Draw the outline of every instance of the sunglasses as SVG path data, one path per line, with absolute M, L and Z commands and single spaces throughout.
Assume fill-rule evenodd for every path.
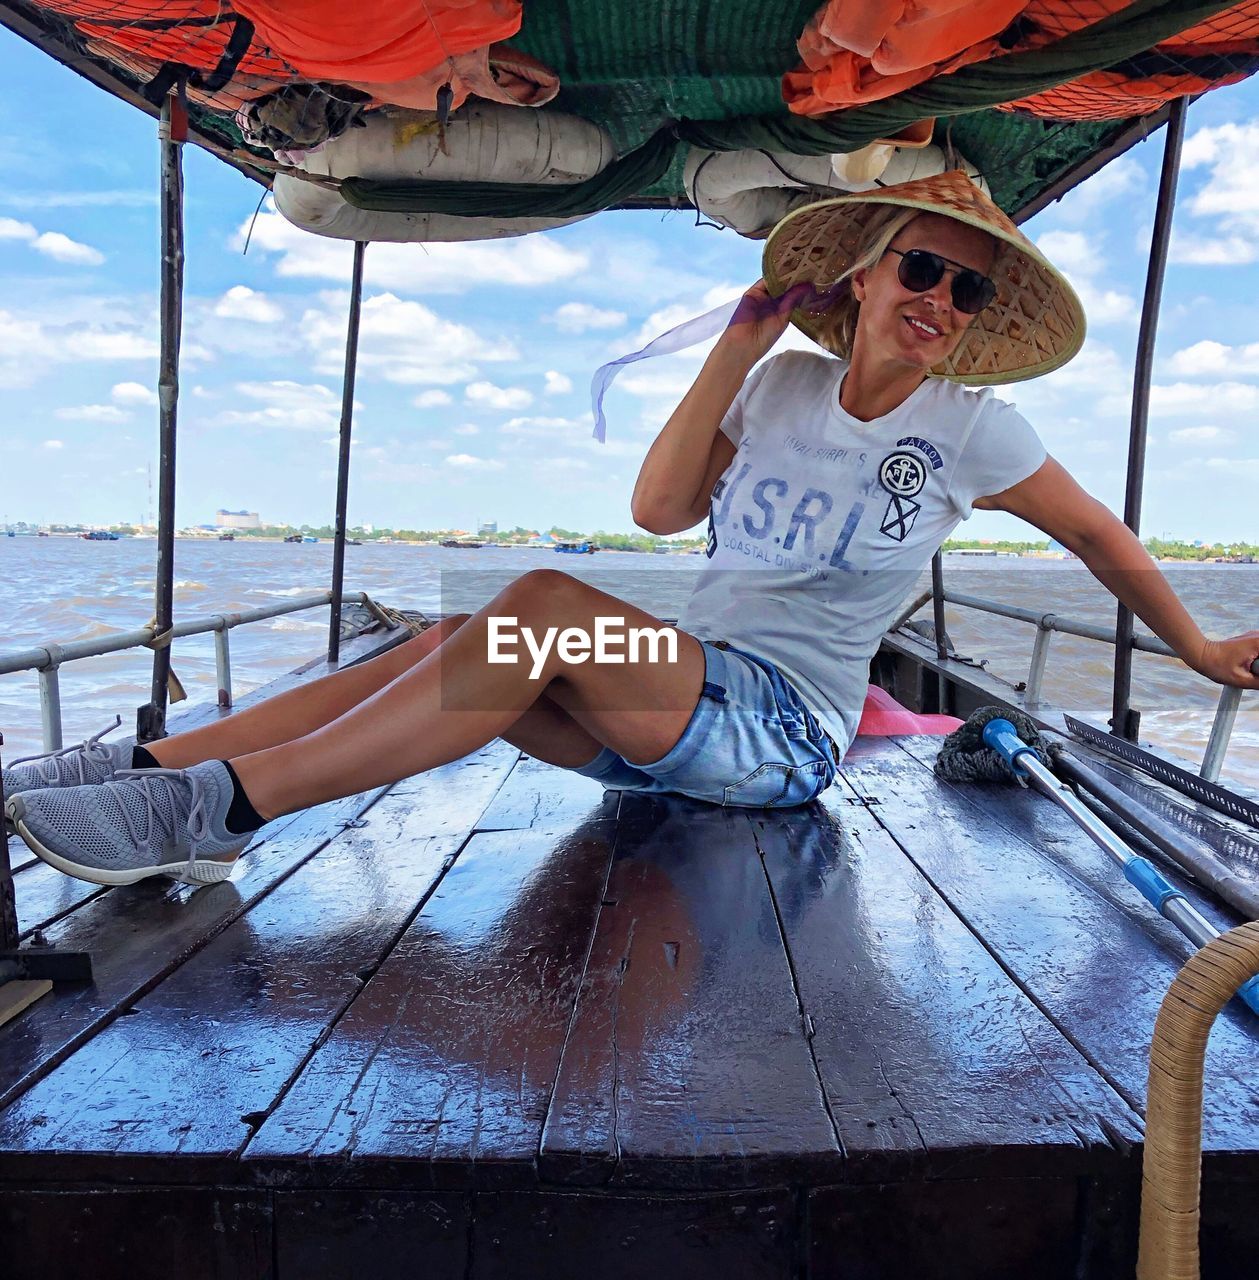
M 889 247 L 888 251 L 899 255 L 898 279 L 903 288 L 916 293 L 926 292 L 935 286 L 947 271 L 953 271 L 951 290 L 952 304 L 959 311 L 969 314 L 978 314 L 993 302 L 997 291 L 995 282 L 973 269 L 949 264 L 949 260 L 929 251 L 918 249 L 904 251 Z

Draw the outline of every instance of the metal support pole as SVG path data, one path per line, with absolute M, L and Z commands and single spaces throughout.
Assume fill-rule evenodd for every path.
M 1036 634 L 1025 691 L 1025 705 L 1035 705 L 1039 703 L 1044 674 L 1046 666 L 1050 642 L 1054 633 L 1051 626 L 1055 615 L 1047 614 L 1042 619 Z
M 179 350 L 181 336 L 184 259 L 182 145 L 187 135 L 187 110 L 177 88 L 163 100 L 159 130 L 161 161 L 161 248 L 159 407 L 159 507 L 155 585 L 155 635 L 159 637 L 170 630 L 173 620 L 175 485 Z M 150 702 L 137 710 L 137 739 L 144 743 L 164 736 L 171 648 L 165 643 L 154 650 Z
M 58 751 L 63 745 L 63 734 L 59 682 L 59 666 L 53 665 L 38 672 L 43 746 L 46 752 Z
M 933 612 L 933 621 L 937 659 L 944 660 L 948 655 L 948 649 L 945 628 L 945 604 L 941 554 L 938 550 L 933 556 L 931 563 Z
M 336 663 L 339 657 L 347 508 L 354 393 L 360 321 L 365 242 L 355 241 L 343 384 L 343 393 L 340 423 L 340 445 L 336 499 L 328 654 L 328 663 Z
M 945 626 L 945 594 L 942 567 L 942 554 L 938 549 L 931 560 L 934 635 L 937 659 L 944 662 L 948 655 L 948 644 Z M 937 673 L 936 708 L 937 712 L 948 714 L 948 682 L 943 672 Z
M 1124 522 L 1139 537 L 1146 449 L 1149 399 L 1157 324 L 1171 230 L 1187 103 L 1182 97 L 1173 103 L 1169 113 L 1154 226 L 1139 333 L 1134 378 L 1125 499 Z M 1138 737 L 1139 715 L 1130 709 L 1134 619 L 1132 611 L 1121 602 L 1117 610 L 1115 663 L 1111 727 L 1113 733 L 1134 743 Z
M 214 633 L 214 639 L 218 696 L 218 705 L 222 708 L 230 708 L 232 704 L 232 683 L 230 653 L 230 631 L 226 617 L 220 616 L 218 625 Z
M 19 934 L 14 887 L 8 848 L 8 837 L 4 827 L 3 809 L 6 798 L 0 780 L 0 953 L 17 949 Z M 3 735 L 0 735 L 0 746 L 3 746 Z
M 1221 690 L 1212 727 L 1199 773 L 1201 777 L 1210 781 L 1218 781 L 1233 729 L 1243 690 L 1236 686 L 1229 686 Z

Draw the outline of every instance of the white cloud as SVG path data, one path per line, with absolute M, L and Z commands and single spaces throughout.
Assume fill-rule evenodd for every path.
M 653 339 L 683 322 L 740 297 L 747 286 L 733 283 L 720 283 L 709 287 L 697 297 L 693 295 L 686 300 L 673 303 L 650 314 L 640 328 L 636 336 L 614 354 L 622 354 L 624 350 L 636 350 L 646 345 Z M 792 327 L 788 327 L 787 334 L 795 333 L 815 350 L 817 346 Z M 715 342 L 715 337 L 708 345 Z
M 1228 429 L 1212 425 L 1204 425 L 1173 430 L 1168 433 L 1168 440 L 1177 443 L 1188 443 L 1192 444 L 1210 442 L 1226 443 L 1236 439 L 1236 433 Z
M 361 374 L 376 374 L 391 382 L 410 385 L 448 385 L 475 377 L 478 363 L 519 359 L 518 350 L 509 341 L 489 339 L 466 325 L 445 320 L 421 303 L 401 299 L 390 292 L 367 298 L 362 305 L 358 367 Z M 315 372 L 340 377 L 343 368 L 348 294 L 328 292 L 320 295 L 322 307 L 307 309 L 300 323 L 302 337 L 315 352 Z
M 91 246 L 75 241 L 59 232 L 45 232 L 35 238 L 31 245 L 37 251 L 62 263 L 74 265 L 100 266 L 105 260 L 104 255 Z
M 161 351 L 156 339 L 134 331 L 105 331 L 95 328 L 69 333 L 64 337 L 66 354 L 79 359 L 119 360 L 157 359 Z
M 1204 340 L 1176 352 L 1169 360 L 1168 367 L 1171 372 L 1182 377 L 1259 374 L 1259 342 L 1233 347 L 1210 340 Z
M 412 403 L 415 407 L 422 409 L 452 404 L 452 397 L 448 392 L 438 389 L 433 389 L 421 393 L 413 398 Z
M 5 217 L 0 217 L 0 240 L 17 240 L 30 242 L 34 240 L 38 233 L 33 225 Z
M 108 423 L 119 423 L 129 421 L 130 415 L 123 409 L 115 405 L 89 404 L 80 406 L 65 407 L 55 410 L 58 419 Z
M 113 317 L 108 326 L 98 322 L 49 323 L 39 317 L 0 310 L 0 386 L 28 386 L 57 364 L 101 360 L 149 360 L 157 357 L 157 342 L 144 331 L 148 326 L 148 317 L 119 315 L 113 307 Z M 97 310 L 100 300 L 92 300 Z
M 1054 265 L 1068 275 L 1078 274 L 1090 276 L 1100 273 L 1103 264 L 1098 251 L 1095 239 L 1077 231 L 1051 230 L 1041 235 L 1036 242 L 1039 249 Z
M 577 334 L 594 329 L 609 329 L 619 327 L 625 323 L 627 318 L 625 313 L 618 311 L 598 308 L 586 303 L 578 302 L 570 302 L 564 304 L 544 319 L 547 323 L 552 323 L 562 332 Z
M 0 198 L 3 203 L 16 208 L 109 207 L 147 207 L 157 203 L 157 193 L 151 189 L 141 190 L 110 190 L 30 193 L 4 193 Z
M 1041 235 L 1036 243 L 1047 258 L 1067 276 L 1079 296 L 1089 323 L 1104 324 L 1133 319 L 1137 316 L 1137 305 L 1135 299 L 1124 293 L 1104 287 L 1097 281 L 1105 266 L 1097 238 L 1077 231 L 1051 230 Z
M 38 252 L 65 264 L 99 266 L 105 261 L 104 255 L 91 246 L 78 242 L 59 232 L 39 232 L 32 224 L 8 218 L 0 218 L 0 240 L 9 239 L 25 242 Z
M 1173 261 L 1209 265 L 1238 265 L 1259 260 L 1259 165 L 1255 159 L 1259 146 L 1259 120 L 1200 128 L 1187 139 L 1182 150 L 1181 169 L 1209 168 L 1208 178 L 1187 203 L 1188 212 L 1197 218 L 1217 220 L 1213 234 L 1202 236 L 1183 227 L 1173 237 L 1169 255 Z
M 1136 301 L 1131 295 L 1115 290 L 1100 288 L 1082 280 L 1076 280 L 1075 286 L 1088 322 L 1097 325 L 1135 320 L 1139 315 Z
M 545 395 L 565 394 L 572 391 L 573 387 L 572 380 L 566 375 L 558 371 L 550 370 L 545 373 Z
M 500 431 L 505 434 L 540 434 L 555 435 L 555 428 L 571 428 L 581 425 L 581 420 L 561 417 L 530 416 L 532 417 L 517 417 L 510 419 L 500 427 Z
M 1253 458 L 1235 458 L 1213 457 L 1205 460 L 1205 466 L 1226 472 L 1230 478 L 1237 479 L 1247 476 L 1259 477 L 1259 457 Z
M 1205 388 L 1199 383 L 1155 383 L 1150 390 L 1150 414 L 1164 416 L 1191 416 L 1200 419 L 1205 415 L 1227 419 L 1246 415 L 1259 409 L 1259 388 L 1252 384 L 1233 381 L 1217 381 Z M 1127 417 L 1131 413 L 1132 391 L 1103 394 L 1098 400 L 1095 412 L 1102 416 L 1113 415 Z
M 1150 407 L 1152 413 L 1172 414 L 1190 412 L 1199 415 L 1206 412 L 1223 416 L 1253 412 L 1259 408 L 1259 386 L 1231 381 L 1225 381 L 1206 386 L 1185 382 L 1163 385 L 1155 385 L 1151 388 Z
M 136 382 L 123 382 L 115 385 L 111 391 L 111 398 L 119 404 L 132 405 L 155 406 L 158 402 L 158 397 L 154 389 Z
M 540 232 L 503 241 L 435 242 L 423 244 L 372 243 L 365 256 L 364 273 L 367 283 L 405 293 L 464 293 L 479 286 L 533 288 L 570 279 L 589 269 L 588 255 L 569 249 Z M 274 268 L 279 276 L 317 278 L 349 282 L 353 251 L 350 243 L 317 236 L 293 226 L 269 208 L 256 219 L 251 245 L 264 253 L 280 255 Z M 250 225 L 246 220 L 237 233 L 237 247 L 242 247 Z
M 461 469 L 476 470 L 491 470 L 498 471 L 504 469 L 504 464 L 496 459 L 485 459 L 466 454 L 456 454 L 445 457 L 445 462 L 450 465 Z
M 555 458 L 557 449 L 587 453 L 605 460 L 616 457 L 632 457 L 641 459 L 645 451 L 645 445 L 612 438 L 602 443 L 595 441 L 591 433 L 593 417 L 588 413 L 576 418 L 552 417 L 518 417 L 510 419 L 499 428 L 500 434 L 507 437 L 504 446 L 516 453 L 524 453 L 542 444 L 546 446 L 545 458 Z
M 524 388 L 512 387 L 502 388 L 486 381 L 479 381 L 465 387 L 465 398 L 470 402 L 501 410 L 514 410 L 526 408 L 533 402 L 533 395 Z
M 220 318 L 237 319 L 255 323 L 276 323 L 283 318 L 282 309 L 264 294 L 243 285 L 230 287 L 214 306 L 214 314 Z
M 454 434 L 462 436 L 476 435 L 480 433 L 480 427 L 470 422 L 454 428 Z
M 1097 418 L 1126 417 L 1130 411 L 1130 396 L 1125 388 L 1131 384 L 1131 369 L 1121 361 L 1113 348 L 1090 337 L 1078 355 L 1063 368 L 1041 378 L 1011 386 L 1000 397 L 1015 404 L 1052 445 L 1053 441 L 1074 433 L 1078 425 L 1072 418 L 1080 412 L 1081 401 L 1087 404 L 1090 423 Z
M 1250 236 L 1232 235 L 1217 237 L 1203 237 L 1174 230 L 1169 250 L 1169 260 L 1179 264 L 1240 266 L 1254 262 L 1259 256 L 1259 244 Z
M 244 425 L 297 430 L 327 430 L 337 428 L 340 419 L 341 395 L 320 384 L 303 384 L 286 380 L 236 383 L 235 391 L 241 396 L 258 404 L 260 408 L 247 410 L 227 410 L 215 415 L 212 422 L 221 425 Z
M 1129 157 L 1121 157 L 1107 164 L 1087 181 L 1073 188 L 1054 208 L 1054 215 L 1058 220 L 1075 225 L 1085 224 L 1095 225 L 1102 208 L 1119 198 L 1132 195 L 1144 189 L 1146 180 L 1142 166 Z
M 64 448 L 64 444 L 61 440 L 55 439 L 48 439 L 43 442 L 43 448 L 50 450 L 60 450 Z
M 693 384 L 698 370 L 690 368 L 682 369 L 666 369 L 660 371 L 622 374 L 615 385 L 625 392 L 645 398 L 666 398 L 680 401 Z

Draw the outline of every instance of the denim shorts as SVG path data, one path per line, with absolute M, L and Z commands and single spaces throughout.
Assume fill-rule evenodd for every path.
M 781 808 L 806 804 L 833 782 L 842 753 L 774 663 L 722 641 L 701 641 L 705 659 L 705 680 L 694 713 L 675 745 L 658 762 L 634 765 L 607 746 L 591 763 L 572 770 L 601 782 L 608 789 L 655 793 L 675 793 L 725 806 Z

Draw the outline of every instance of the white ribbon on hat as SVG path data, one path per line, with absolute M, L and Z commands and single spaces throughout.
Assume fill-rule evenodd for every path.
M 667 355 L 697 344 L 722 332 L 729 324 L 743 298 L 738 297 L 704 314 L 683 322 L 654 339 L 641 349 L 618 358 L 602 366 L 595 372 L 591 385 L 592 407 L 594 419 L 593 437 L 602 443 L 606 441 L 606 421 L 603 409 L 603 399 L 610 385 L 625 365 L 644 359 Z

